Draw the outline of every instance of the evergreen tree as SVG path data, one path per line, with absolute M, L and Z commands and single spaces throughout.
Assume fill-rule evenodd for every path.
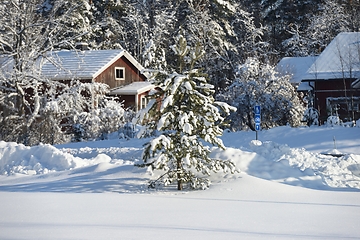
M 129 11 L 126 19 L 130 29 L 134 29 L 128 32 L 128 38 L 136 40 L 138 43 L 135 49 L 130 43 L 128 47 L 134 48 L 134 54 L 142 63 L 146 68 L 163 69 L 167 67 L 164 61 L 165 52 L 167 51 L 167 47 L 175 32 L 174 28 L 176 20 L 174 16 L 175 12 L 174 8 L 173 1 L 161 0 L 150 0 L 146 1 L 134 1 L 135 10 Z
M 255 26 L 252 16 L 242 9 L 241 5 L 237 1 L 231 0 L 207 0 L 203 1 L 186 1 L 178 5 L 177 12 L 177 27 L 183 29 L 188 33 L 186 37 L 191 44 L 201 43 L 207 53 L 206 58 L 201 59 L 198 64 L 202 68 L 209 77 L 210 84 L 214 85 L 216 93 L 230 84 L 234 79 L 234 72 L 237 65 L 245 60 L 247 55 L 259 50 L 258 42 L 261 42 L 262 29 Z
M 126 22 L 124 19 L 131 8 L 131 6 L 127 6 L 123 1 L 113 0 L 102 1 L 100 0 L 91 0 L 91 11 L 93 18 L 92 27 L 91 42 L 95 45 L 97 49 L 117 49 L 125 47 L 129 51 L 131 51 L 133 46 L 130 48 L 126 43 Z M 131 41 L 129 40 L 133 45 L 136 45 Z
M 340 4 L 335 0 L 329 0 L 320 6 L 320 12 L 314 16 L 310 19 L 310 23 L 308 27 L 305 32 L 305 38 L 308 42 L 307 46 L 309 50 L 309 54 L 314 55 L 319 55 L 326 47 L 340 32 L 344 32 L 351 31 L 351 24 L 352 20 L 350 16 L 346 11 L 344 4 Z
M 236 169 L 233 162 L 213 159 L 209 157 L 210 147 L 203 145 L 203 141 L 213 144 L 221 148 L 225 148 L 222 142 L 218 137 L 223 133 L 220 127 L 224 120 L 223 114 L 227 115 L 233 108 L 224 103 L 214 101 L 213 95 L 214 93 L 213 86 L 207 83 L 205 76 L 195 67 L 195 62 L 203 56 L 204 52 L 198 44 L 194 50 L 188 46 L 185 38 L 180 34 L 176 40 L 176 44 L 171 47 L 177 57 L 177 71 L 170 74 L 163 72 L 155 77 L 154 82 L 158 90 L 151 95 L 152 99 L 145 110 L 139 114 L 136 120 L 141 123 L 145 123 L 148 130 L 152 131 L 159 130 L 161 134 L 148 142 L 143 153 L 144 165 L 150 165 L 154 169 L 164 170 L 165 174 L 149 184 L 154 187 L 156 182 L 161 181 L 166 185 L 176 181 L 178 190 L 182 190 L 185 183 L 189 183 L 192 188 L 196 189 L 209 187 L 210 183 L 209 179 L 200 175 L 208 176 L 213 172 L 224 171 L 234 173 Z
M 285 55 L 290 56 L 300 56 L 319 55 L 334 38 L 341 32 L 346 32 L 359 31 L 359 24 L 360 18 L 358 13 L 360 9 L 360 5 L 359 1 L 349 1 L 330 0 L 326 1 L 322 1 L 316 11 L 310 12 L 312 11 L 307 11 L 304 17 L 306 21 L 302 22 L 294 22 L 289 25 L 287 31 L 292 36 L 281 43 L 284 48 Z

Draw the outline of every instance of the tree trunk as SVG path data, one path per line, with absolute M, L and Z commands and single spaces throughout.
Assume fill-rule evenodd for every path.
M 177 176 L 178 190 L 182 190 L 183 188 L 183 184 L 181 178 L 182 178 L 181 173 L 181 159 L 178 159 L 177 162 Z

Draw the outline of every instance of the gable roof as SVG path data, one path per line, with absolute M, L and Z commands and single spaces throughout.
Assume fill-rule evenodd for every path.
M 276 71 L 282 76 L 289 75 L 291 75 L 290 82 L 294 84 L 299 83 L 300 83 L 304 75 L 314 62 L 316 61 L 317 57 L 315 56 L 309 56 L 307 57 L 285 57 L 280 60 L 276 67 Z
M 304 81 L 317 80 L 337 79 L 348 78 L 360 78 L 360 32 L 344 32 L 337 35 L 325 49 L 320 55 L 317 59 L 308 70 L 303 79 Z
M 63 80 L 75 78 L 80 79 L 91 79 L 95 78 L 102 72 L 120 58 L 124 56 L 140 71 L 144 68 L 126 51 L 122 49 L 118 49 L 116 50 L 88 50 L 84 51 L 66 50 L 56 51 L 48 53 L 47 57 L 43 60 L 42 71 L 42 75 L 50 79 L 55 80 Z

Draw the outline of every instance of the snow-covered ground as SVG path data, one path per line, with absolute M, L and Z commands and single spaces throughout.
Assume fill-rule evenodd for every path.
M 206 191 L 195 191 L 187 190 L 179 192 L 173 187 L 153 190 L 147 187 L 148 179 L 154 179 L 159 173 L 133 167 L 134 162 L 140 161 L 142 146 L 148 139 L 116 139 L 101 141 L 75 143 L 56 146 L 44 145 L 29 147 L 13 143 L 0 142 L 0 239 L 360 239 L 360 128 L 334 127 L 305 127 L 301 128 L 280 127 L 258 133 L 259 141 L 255 141 L 255 132 L 225 133 L 222 138 L 227 148 L 226 152 L 215 148 L 212 152 L 213 157 L 233 160 L 242 172 L 237 174 L 216 174 L 211 176 L 212 186 Z M 337 157 L 320 153 L 336 153 Z

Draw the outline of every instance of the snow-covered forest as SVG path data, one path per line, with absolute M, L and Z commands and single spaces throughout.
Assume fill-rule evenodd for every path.
M 276 65 L 285 57 L 321 58 L 339 33 L 360 31 L 360 0 L 0 0 L 0 239 L 221 239 L 360 239 L 360 119 L 355 119 L 360 107 L 352 108 L 353 115 L 342 122 L 329 111 L 326 122 L 320 120 L 320 112 L 313 102 L 317 97 L 310 92 L 298 92 L 290 76 L 280 72 Z M 105 84 L 96 77 L 81 78 L 73 72 L 83 70 L 80 62 L 90 59 L 97 64 L 100 59 L 81 57 L 86 53 L 102 52 L 107 63 L 102 66 L 113 80 L 125 80 L 118 85 Z M 127 107 L 119 91 L 135 83 L 147 84 L 143 93 L 133 95 L 136 108 Z M 126 78 L 123 55 L 116 53 L 115 61 L 108 61 L 109 52 L 124 52 L 132 58 L 128 67 L 135 72 L 136 80 Z M 49 75 L 43 74 L 46 64 L 71 76 L 65 79 L 53 72 Z M 69 62 L 61 61 L 60 51 L 71 57 Z M 355 80 L 356 86 L 350 85 L 358 91 L 360 80 Z M 70 72 L 71 64 L 80 66 Z M 341 85 L 347 86 L 343 76 Z
M 41 59 L 51 60 L 46 53 L 53 50 L 66 49 L 74 49 L 78 43 L 87 43 L 90 49 L 113 49 L 124 48 L 129 52 L 146 68 L 172 72 L 179 63 L 171 48 L 179 34 L 183 34 L 189 46 L 201 45 L 205 56 L 197 62 L 196 69 L 201 69 L 206 76 L 208 82 L 214 86 L 214 98 L 225 102 L 239 109 L 229 119 L 233 129 L 253 128 L 253 120 L 249 113 L 254 103 L 261 103 L 264 108 L 263 128 L 268 128 L 288 124 L 294 126 L 299 125 L 304 109 L 303 103 L 285 77 L 278 78 L 274 69 L 275 64 L 284 56 L 301 56 L 318 55 L 338 33 L 345 31 L 359 31 L 360 19 L 360 1 L 340 1 L 330 0 L 303 1 L 271 0 L 263 1 L 215 0 L 187 1 L 170 0 L 110 0 L 106 1 L 94 0 L 5 0 L 0 2 L 0 62 L 1 66 L 0 79 L 0 140 L 11 141 L 32 145 L 42 142 L 51 144 L 86 139 L 106 138 L 106 134 L 117 129 L 129 120 L 133 114 L 111 99 L 104 97 L 98 99 L 99 104 L 96 109 L 84 92 L 96 90 L 99 94 L 108 92 L 107 86 L 96 84 L 88 85 L 74 80 L 71 84 L 49 81 L 40 74 Z M 6 65 L 8 58 L 12 58 L 14 63 Z M 275 113 L 276 117 L 270 117 L 270 113 Z

